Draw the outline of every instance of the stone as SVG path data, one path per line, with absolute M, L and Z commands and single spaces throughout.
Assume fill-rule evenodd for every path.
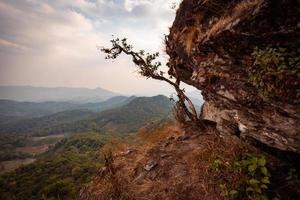
M 149 160 L 151 161 L 148 161 L 146 165 L 145 164 L 144 168 L 146 171 L 150 171 L 158 165 L 159 164 L 155 161 L 153 160 Z

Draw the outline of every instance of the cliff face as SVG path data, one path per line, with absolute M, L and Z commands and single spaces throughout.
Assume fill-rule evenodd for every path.
M 184 0 L 179 9 L 167 40 L 167 52 L 171 58 L 168 64 L 170 74 L 201 90 L 206 102 L 202 109 L 202 117 L 217 122 L 217 129 L 224 135 L 233 134 L 254 139 L 275 148 L 292 151 L 300 153 L 300 31 L 300 10 L 299 1 L 295 0 Z

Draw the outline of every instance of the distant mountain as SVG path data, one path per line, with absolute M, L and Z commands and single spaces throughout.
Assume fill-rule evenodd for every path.
M 134 96 L 130 97 L 120 96 L 116 96 L 102 102 L 92 103 L 88 103 L 84 104 L 68 102 L 39 102 L 41 103 L 33 102 L 20 102 L 9 100 L 0 100 L 0 121 L 1 123 L 1 118 L 8 117 L 28 118 L 44 116 L 68 110 L 88 110 L 98 112 L 127 104 L 130 101 L 135 98 Z
M 48 87 L 43 87 L 21 86 L 0 86 L 0 99 L 5 99 L 9 100 L 22 101 L 37 102 L 52 101 L 77 102 L 81 103 L 98 102 L 103 101 L 115 96 L 121 95 L 101 88 L 92 89 L 84 88 L 79 88 L 57 87 L 52 88 Z
M 73 110 L 69 111 L 65 111 L 46 116 L 41 117 L 37 118 L 33 118 L 21 120 L 16 121 L 7 123 L 0 126 L 0 133 L 5 134 L 29 134 L 44 135 L 48 135 L 42 133 L 52 133 L 52 129 L 54 131 L 53 134 L 55 134 L 55 131 L 59 131 L 60 130 L 56 128 L 66 124 L 74 122 L 93 116 L 95 113 L 91 111 L 85 110 Z
M 77 108 L 90 110 L 93 111 L 98 112 L 113 108 L 118 107 L 125 105 L 131 101 L 135 98 L 136 98 L 136 96 L 132 96 L 128 97 L 124 96 L 115 96 L 105 101 L 96 103 L 92 103 L 80 104 Z
M 11 123 L 0 126 L 0 133 L 24 134 L 45 135 L 67 133 L 71 133 L 91 131 L 128 133 L 135 132 L 140 128 L 149 123 L 162 120 L 171 116 L 172 103 L 167 97 L 160 95 L 153 97 L 141 97 L 131 98 L 127 104 L 108 110 L 98 113 L 86 110 L 77 110 L 60 112 L 53 115 L 18 121 L 14 123 Z
M 0 100 L 0 116 L 19 117 L 24 117 L 28 118 L 33 117 L 38 117 L 47 115 L 66 110 L 71 110 L 76 108 L 78 104 L 66 102 L 45 102 L 41 103 L 27 102 L 20 102 L 9 100 Z

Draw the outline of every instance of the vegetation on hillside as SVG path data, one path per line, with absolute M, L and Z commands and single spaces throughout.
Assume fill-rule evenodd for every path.
M 13 172 L 4 175 L 0 177 L 0 199 L 5 200 L 17 199 L 20 200 L 34 200 L 47 199 L 51 200 L 60 199 L 71 200 L 75 198 L 83 184 L 88 183 L 93 175 L 95 175 L 97 171 L 102 164 L 102 159 L 100 155 L 100 150 L 109 140 L 110 136 L 104 134 L 94 133 L 88 133 L 84 134 L 77 134 L 66 140 L 58 146 L 55 152 L 46 155 L 34 163 L 22 167 Z
M 135 132 L 140 128 L 149 123 L 155 121 L 160 121 L 170 116 L 172 108 L 172 104 L 167 97 L 160 95 L 161 96 L 149 97 L 139 97 L 132 100 L 125 105 L 97 113 L 86 110 L 80 110 L 66 111 L 47 116 L 25 120 L 4 126 L 1 128 L 0 133 L 22 134 L 39 135 L 46 135 L 57 134 L 74 133 L 91 131 L 102 132 L 115 132 L 130 133 Z
M 44 152 L 47 148 L 45 149 L 44 147 L 50 147 L 52 146 L 59 141 L 65 136 L 61 135 L 58 135 L 42 137 L 34 137 L 22 135 L 4 134 L 5 135 L 0 135 L 0 161 L 6 161 L 18 159 L 31 158 L 38 156 L 39 154 Z M 43 148 L 39 151 L 39 147 Z

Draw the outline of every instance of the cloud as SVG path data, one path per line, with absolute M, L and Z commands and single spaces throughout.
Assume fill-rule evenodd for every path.
M 123 93 L 144 93 L 153 94 L 171 90 L 166 86 L 162 86 L 159 82 L 145 80 L 137 75 L 129 58 L 124 57 L 114 62 L 104 60 L 104 56 L 99 53 L 96 47 L 98 45 L 107 45 L 112 35 L 129 38 L 136 48 L 163 52 L 163 34 L 168 32 L 168 28 L 171 24 L 175 14 L 170 8 L 170 2 L 162 0 L 35 0 L 13 1 L 6 0 L 0 2 L 0 57 L 1 61 L 0 72 L 0 84 L 56 86 L 105 87 Z

